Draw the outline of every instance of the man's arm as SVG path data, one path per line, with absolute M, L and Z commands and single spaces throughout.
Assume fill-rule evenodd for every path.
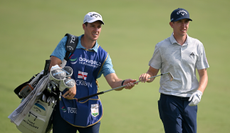
M 140 75 L 139 80 L 142 82 L 151 82 L 156 78 L 148 79 L 151 77 L 157 75 L 157 74 L 159 70 L 160 69 L 156 69 L 150 66 L 147 72 Z
M 190 96 L 189 101 L 190 101 L 189 106 L 194 106 L 198 105 L 198 104 L 201 100 L 201 98 L 206 87 L 208 82 L 208 78 L 207 71 L 206 69 L 200 69 L 199 71 L 198 69 L 199 77 L 200 77 L 198 90 L 196 91 Z
M 111 73 L 105 76 L 105 77 L 108 83 L 111 87 L 112 88 L 118 87 L 121 86 L 123 80 L 118 78 L 118 77 L 115 73 Z M 126 79 L 125 81 L 124 79 L 123 85 L 125 85 L 127 86 L 123 87 L 127 89 L 131 89 L 134 85 L 134 81 L 135 82 L 137 81 L 133 79 Z M 118 90 L 122 90 L 123 88 L 121 88 L 122 89 L 116 89 Z
M 207 87 L 208 79 L 207 69 L 200 69 L 199 71 L 198 69 L 199 77 L 200 77 L 198 90 L 199 90 L 203 93 L 206 87 Z
M 54 56 L 51 56 L 50 59 L 51 61 L 49 69 L 50 70 L 52 66 L 59 65 L 59 67 L 62 62 L 60 59 Z

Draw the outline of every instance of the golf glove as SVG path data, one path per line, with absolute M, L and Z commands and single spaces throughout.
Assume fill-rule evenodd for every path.
M 195 106 L 201 101 L 202 93 L 202 92 L 198 90 L 192 94 L 189 99 L 190 103 L 189 102 L 189 106 Z

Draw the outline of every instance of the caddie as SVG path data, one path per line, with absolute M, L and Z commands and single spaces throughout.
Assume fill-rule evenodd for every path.
M 100 121 L 102 117 L 103 113 L 102 103 L 98 96 L 95 96 L 86 100 L 78 102 L 77 99 L 80 98 L 97 93 L 98 91 L 97 79 L 103 74 L 105 78 L 109 85 L 113 88 L 123 85 L 126 85 L 125 89 L 131 89 L 134 85 L 135 79 L 129 79 L 123 80 L 119 78 L 114 71 L 111 59 L 108 53 L 98 44 L 97 40 L 101 32 L 102 26 L 104 22 L 101 15 L 96 12 L 90 12 L 85 15 L 82 26 L 84 31 L 84 34 L 78 37 L 77 45 L 75 50 L 68 60 L 66 66 L 70 66 L 73 70 L 71 78 L 75 80 L 76 86 L 69 89 L 65 89 L 62 93 L 63 94 L 54 111 L 53 133 L 75 133 L 78 131 L 81 133 L 99 133 Z M 61 40 L 51 55 L 51 64 L 50 68 L 55 65 L 61 65 L 64 59 L 66 52 L 65 46 L 67 41 L 67 35 L 61 39 Z
M 155 79 L 148 79 L 148 78 L 157 74 L 160 68 L 162 73 L 169 72 L 174 76 L 172 82 L 167 76 L 162 76 L 160 82 L 160 98 L 158 102 L 159 115 L 163 123 L 165 132 L 168 133 L 197 133 L 197 105 L 200 101 L 208 82 L 207 68 L 209 68 L 209 65 L 207 61 L 204 47 L 202 43 L 197 39 L 190 37 L 187 33 L 191 19 L 188 11 L 182 8 L 179 8 L 174 10 L 171 14 L 170 20 L 169 24 L 173 30 L 171 36 L 160 42 L 156 44 L 154 52 L 152 57 L 149 63 L 149 68 L 147 72 L 140 75 L 139 80 L 143 82 L 151 82 Z M 199 82 L 196 76 L 196 71 L 198 71 L 199 77 Z

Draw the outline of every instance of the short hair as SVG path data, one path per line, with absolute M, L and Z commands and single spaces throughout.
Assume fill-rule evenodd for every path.
M 89 22 L 87 22 L 83 24 L 85 24 L 87 27 L 88 23 Z

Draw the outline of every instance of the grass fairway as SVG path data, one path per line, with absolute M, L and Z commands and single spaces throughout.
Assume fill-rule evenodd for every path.
M 77 35 L 81 35 L 83 32 L 81 25 L 85 14 L 90 11 L 98 11 L 103 17 L 105 24 L 102 28 L 102 32 L 98 42 L 111 56 L 117 74 L 121 79 L 130 78 L 137 79 L 141 73 L 147 72 L 148 67 L 148 63 L 152 55 L 156 43 L 170 36 L 172 32 L 172 30 L 168 23 L 170 14 L 176 8 L 181 7 L 188 10 L 192 19 L 188 33 L 191 37 L 197 38 L 204 44 L 207 56 L 210 66 L 208 70 L 209 80 L 208 86 L 199 105 L 198 116 L 198 133 L 226 133 L 230 131 L 230 121 L 229 117 L 230 107 L 230 91 L 228 83 L 230 79 L 229 45 L 230 39 L 229 34 L 230 28 L 229 24 L 230 0 L 197 0 L 189 1 L 179 0 L 175 1 L 167 0 L 141 0 L 137 1 L 129 0 L 98 0 L 96 1 L 84 0 L 6 0 L 0 0 L 0 7 L 1 24 L 0 33 L 0 56 L 1 60 L 0 67 L 0 125 L 1 133 L 20 133 L 7 117 L 19 106 L 20 101 L 13 92 L 14 88 L 23 82 L 27 80 L 34 74 L 41 71 L 44 67 L 44 63 L 65 33 L 69 33 Z M 126 90 L 118 92 L 111 92 L 100 96 L 104 107 L 104 114 L 101 125 L 100 133 L 163 133 L 163 127 L 158 115 L 157 101 L 159 97 L 158 89 L 159 87 L 159 78 L 151 84 L 140 84 L 131 90 Z M 100 90 L 105 90 L 110 89 L 103 76 L 99 80 Z

